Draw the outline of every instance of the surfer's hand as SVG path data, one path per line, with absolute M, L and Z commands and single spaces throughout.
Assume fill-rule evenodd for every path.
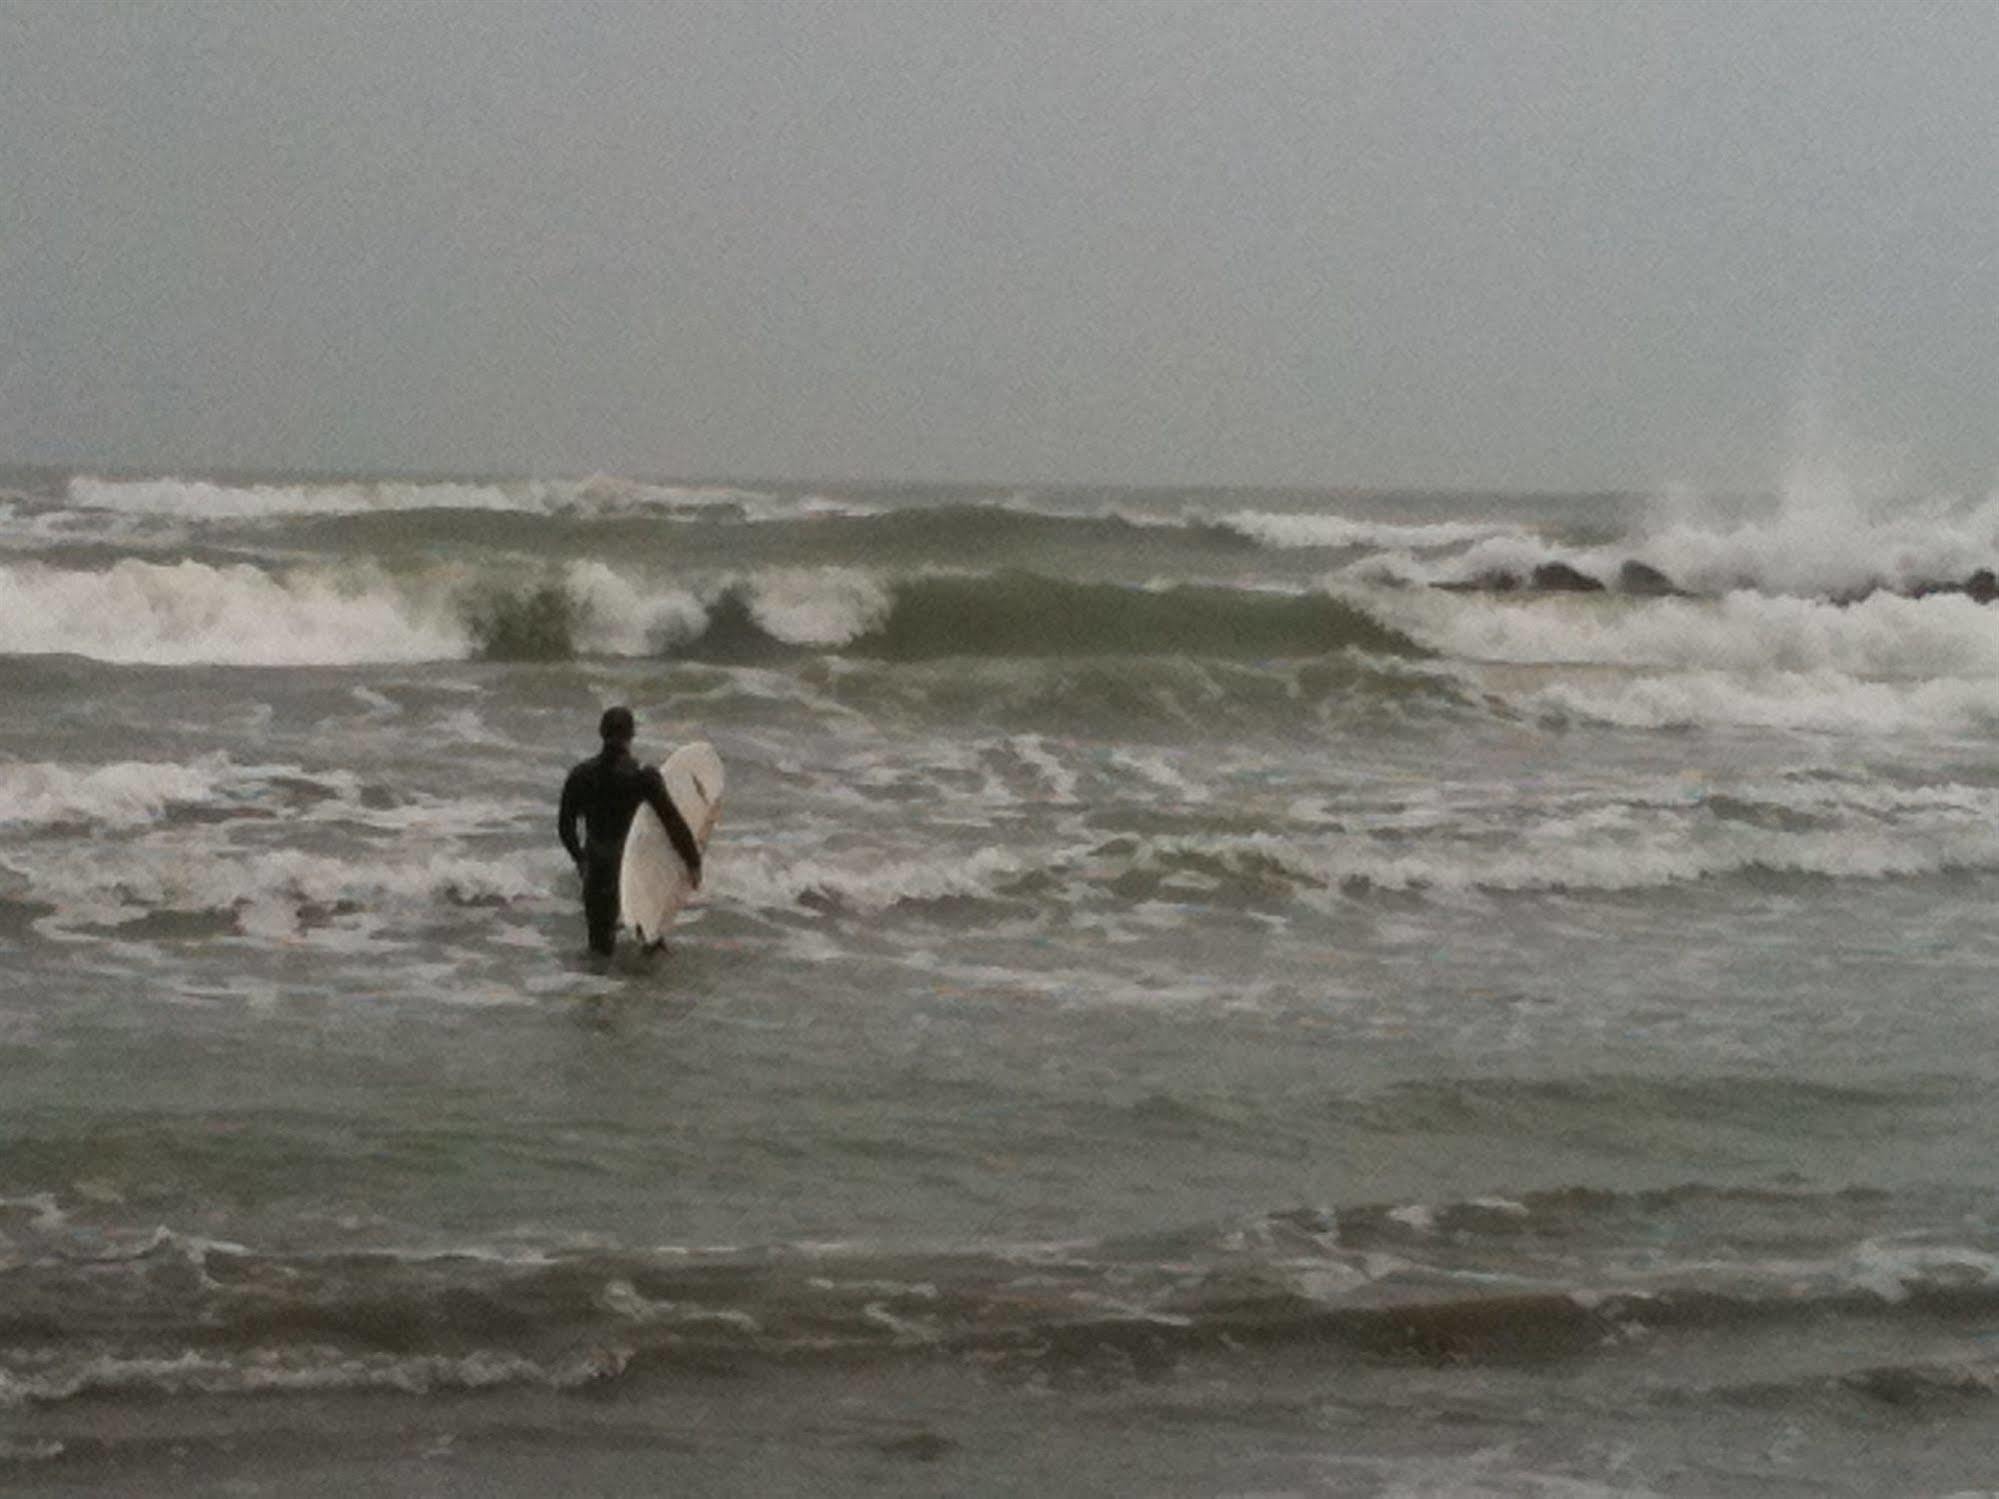
M 703 869 L 701 864 L 697 862 L 690 868 L 692 887 L 697 890 L 702 887 L 703 879 Z

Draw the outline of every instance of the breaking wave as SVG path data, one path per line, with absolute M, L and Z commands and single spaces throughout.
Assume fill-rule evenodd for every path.
M 232 521 L 424 511 L 479 511 L 525 514 L 592 515 L 651 509 L 694 509 L 735 506 L 773 497 L 731 487 L 658 485 L 597 474 L 581 480 L 521 480 L 500 482 L 371 480 L 346 482 L 234 483 L 175 478 L 113 479 L 79 476 L 69 480 L 68 502 L 75 509 L 196 521 Z
M 1336 515 L 1290 512 L 1237 511 L 1221 518 L 1219 525 L 1265 546 L 1281 549 L 1399 549 L 1414 553 L 1442 551 L 1502 537 L 1518 537 L 1527 534 L 1525 527 L 1499 522 L 1436 522 L 1424 524 L 1398 524 L 1358 520 Z
M 454 659 L 552 659 L 591 654 L 666 654 L 719 662 L 834 649 L 906 661 L 963 656 L 1021 657 L 1179 654 L 1230 659 L 1315 656 L 1348 648 L 1417 655 L 1417 647 L 1352 604 L 1321 594 L 1292 595 L 1193 585 L 1155 589 L 1069 582 L 1023 573 L 890 579 L 858 568 L 780 569 L 716 583 L 702 594 L 674 583 L 636 579 L 599 562 L 481 576 L 453 566 L 395 575 L 376 567 L 267 569 L 249 564 L 158 563 L 127 558 L 104 570 L 65 569 L 34 561 L 0 568 L 0 654 L 76 654 L 117 663 L 299 665 Z
M 128 559 L 102 571 L 71 570 L 34 562 L 0 567 L 0 654 L 75 654 L 110 662 L 160 664 L 304 665 L 447 659 L 466 654 L 467 633 L 440 599 L 427 608 L 390 587 L 372 570 L 340 574 L 328 571 L 271 572 L 248 564 L 217 566 L 191 561 L 167 564 Z
M 885 620 L 853 642 L 859 651 L 903 660 L 962 655 L 1036 656 L 1173 654 L 1234 659 L 1316 656 L 1350 648 L 1386 653 L 1417 654 L 1410 641 L 1375 621 L 1359 607 L 1322 594 L 1288 595 L 1186 584 L 1150 591 L 1107 584 L 1066 583 L 1023 573 L 998 576 L 925 578 L 901 588 Z

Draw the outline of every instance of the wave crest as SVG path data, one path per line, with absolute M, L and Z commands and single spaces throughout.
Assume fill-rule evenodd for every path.
M 275 574 L 247 564 L 213 565 L 192 561 L 164 564 L 126 558 L 104 571 L 65 570 L 39 563 L 0 567 L 0 654 L 77 654 L 108 662 L 143 664 L 335 665 L 456 658 L 468 653 L 464 629 L 440 603 L 427 608 L 398 591 L 373 569 Z

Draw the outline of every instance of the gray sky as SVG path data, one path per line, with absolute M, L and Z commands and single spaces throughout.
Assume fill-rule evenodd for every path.
M 1576 488 L 1771 484 L 1794 458 L 1800 428 L 1911 485 L 1987 492 L 1999 466 L 1999 3 L 1694 2 L 980 0 L 305 1 L 0 0 L 0 458 L 148 467 L 221 465 L 781 476 Z

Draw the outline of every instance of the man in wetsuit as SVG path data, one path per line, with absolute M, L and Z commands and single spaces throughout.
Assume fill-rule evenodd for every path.
M 636 725 L 629 707 L 608 708 L 600 720 L 601 752 L 575 766 L 563 784 L 558 815 L 558 836 L 581 874 L 589 945 L 594 952 L 607 956 L 613 952 L 619 911 L 619 871 L 626 836 L 640 803 L 649 803 L 658 814 L 676 851 L 687 865 L 695 888 L 701 885 L 702 856 L 690 829 L 672 802 L 657 768 L 641 767 L 630 753 Z M 585 837 L 578 837 L 577 821 L 584 823 Z

